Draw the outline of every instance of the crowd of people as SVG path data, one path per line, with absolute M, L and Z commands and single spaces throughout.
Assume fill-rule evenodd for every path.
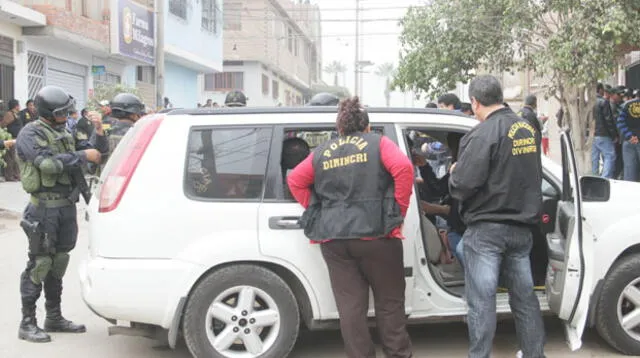
M 338 136 L 318 146 L 290 171 L 286 179 L 292 196 L 306 209 L 300 221 L 306 236 L 314 243 L 320 244 L 338 309 L 342 334 L 347 357 L 375 357 L 375 348 L 367 326 L 368 292 L 373 291 L 378 331 L 385 355 L 389 357 L 411 357 L 413 349 L 406 327 L 402 240 L 402 226 L 414 184 L 418 184 L 422 212 L 425 217 L 434 216 L 445 221 L 437 225 L 449 228 L 449 257 L 453 253 L 463 264 L 465 279 L 465 299 L 468 305 L 469 357 L 480 358 L 490 357 L 496 325 L 496 294 L 500 279 L 509 291 L 519 339 L 520 356 L 537 358 L 544 357 L 545 332 L 539 303 L 535 293 L 529 257 L 533 243 L 533 233 L 539 224 L 542 202 L 541 186 L 542 172 L 540 155 L 543 123 L 530 124 L 531 112 L 536 113 L 534 97 L 526 99 L 529 109 L 517 114 L 504 103 L 501 85 L 494 76 L 478 76 L 471 82 L 469 90 L 470 103 L 464 106 L 454 94 L 447 94 L 428 106 L 463 111 L 475 117 L 480 123 L 464 136 L 452 132 L 446 141 L 454 161 L 445 176 L 439 178 L 434 171 L 439 166 L 428 164 L 424 153 L 442 147 L 433 142 L 423 143 L 412 133 L 406 139 L 411 154 L 409 159 L 390 138 L 372 132 L 366 107 L 355 97 L 340 101 L 337 119 Z M 326 164 L 329 159 L 359 156 L 370 160 L 334 167 Z M 428 198 L 440 195 L 446 191 L 451 198 L 446 205 L 434 204 Z M 514 151 L 518 143 L 533 143 L 526 150 Z M 356 141 L 365 145 L 342 145 Z
M 597 87 L 597 99 L 593 109 L 594 131 L 594 137 L 592 147 L 592 169 L 594 175 L 600 175 L 605 178 L 622 179 L 629 181 L 640 181 L 640 144 L 638 139 L 640 135 L 640 90 L 632 90 L 622 86 L 613 87 L 599 83 Z
M 288 169 L 287 183 L 292 196 L 306 209 L 300 222 L 308 239 L 321 245 L 339 313 L 343 339 L 348 357 L 374 357 L 376 352 L 368 330 L 367 314 L 369 288 L 373 289 L 378 326 L 385 354 L 395 357 L 412 357 L 411 340 L 406 330 L 402 227 L 414 185 L 419 184 L 422 214 L 440 218 L 434 223 L 445 232 L 446 256 L 455 256 L 463 266 L 465 278 L 465 299 L 468 305 L 469 357 L 490 357 L 496 325 L 496 293 L 499 283 L 508 288 L 522 355 L 526 357 L 544 357 L 545 332 L 538 300 L 535 293 L 529 256 L 542 211 L 542 170 L 540 156 L 548 153 L 548 117 L 537 115 L 537 97 L 527 95 L 521 110 L 516 113 L 505 103 L 501 84 L 494 76 L 478 76 L 469 84 L 470 103 L 462 103 L 455 94 L 446 94 L 426 106 L 458 111 L 476 118 L 480 123 L 464 136 L 450 136 L 447 144 L 452 164 L 439 176 L 439 163 L 428 164 L 423 152 L 444 152 L 443 143 L 418 143 L 416 136 L 406 135 L 411 157 L 406 156 L 392 140 L 371 131 L 368 113 L 356 96 L 339 102 L 333 97 L 316 97 L 317 105 L 338 105 L 337 126 L 338 136 L 299 157 Z M 0 143 L 8 149 L 5 177 L 9 180 L 20 180 L 31 197 L 21 224 L 29 240 L 28 264 L 20 279 L 23 318 L 19 328 L 19 338 L 33 342 L 49 342 L 51 337 L 44 331 L 82 333 L 86 327 L 63 318 L 60 306 L 63 277 L 77 238 L 77 224 L 74 170 L 84 166 L 99 166 L 107 160 L 122 138 L 146 112 L 146 106 L 134 94 L 120 93 L 108 102 L 101 102 L 101 113 L 82 109 L 78 114 L 73 98 L 60 87 L 46 86 L 22 111 L 18 101 L 12 100 L 1 124 L 14 138 Z M 598 85 L 599 96 L 595 108 L 594 173 L 602 156 L 604 160 L 602 176 L 616 177 L 616 159 L 621 158 L 624 179 L 638 181 L 640 165 L 640 97 L 623 89 Z M 46 318 L 43 331 L 36 323 L 36 303 L 43 289 L 45 294 Z M 245 107 L 247 99 L 241 91 L 227 94 L 224 107 Z M 326 166 L 325 158 L 355 157 L 368 158 L 338 167 Z M 447 194 L 447 203 L 434 204 L 428 199 L 435 189 Z M 215 108 L 217 104 L 209 101 L 202 107 Z M 517 148 L 517 143 L 529 143 L 529 148 Z M 616 144 L 620 144 L 620 157 L 616 152 Z M 357 142 L 365 145 L 343 145 Z

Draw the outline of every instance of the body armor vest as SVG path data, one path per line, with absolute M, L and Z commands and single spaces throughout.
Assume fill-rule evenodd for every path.
M 305 228 L 305 233 L 311 240 L 336 239 L 358 239 L 368 237 L 383 237 L 387 235 L 403 221 L 399 206 L 395 201 L 393 179 L 382 164 L 380 153 L 380 135 L 369 133 L 356 133 L 329 141 L 314 150 L 313 164 L 315 177 L 312 201 L 301 223 Z
M 106 133 L 108 139 L 109 145 L 109 152 L 107 156 L 103 157 L 101 166 L 104 166 L 115 150 L 119 143 L 129 130 L 133 127 L 132 123 L 116 120 L 113 124 L 111 124 L 109 129 Z
M 32 162 L 25 162 L 21 160 L 19 156 L 16 156 L 20 168 L 21 176 L 21 182 L 24 190 L 29 193 L 44 192 L 58 185 L 62 185 L 68 187 L 72 184 L 69 174 L 65 171 L 57 174 L 50 174 L 44 173 Z M 37 126 L 39 132 L 45 134 L 46 140 L 38 139 L 39 145 L 48 147 L 54 156 L 60 154 L 67 153 L 75 151 L 75 143 L 72 135 L 65 129 L 61 131 L 55 129 L 41 120 L 36 120 L 32 125 Z

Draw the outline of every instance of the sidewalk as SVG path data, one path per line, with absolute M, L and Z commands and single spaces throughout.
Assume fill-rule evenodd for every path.
M 27 204 L 29 200 L 28 194 L 23 190 L 20 182 L 2 182 L 0 185 L 0 210 L 4 210 L 18 213 L 22 213 Z
M 10 212 L 17 213 L 21 215 L 29 201 L 29 195 L 23 190 L 20 182 L 2 182 L 0 185 L 0 210 L 4 210 Z M 81 197 L 77 207 L 79 214 L 84 213 L 86 205 Z

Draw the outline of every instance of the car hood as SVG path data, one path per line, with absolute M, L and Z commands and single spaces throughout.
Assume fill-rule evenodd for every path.
M 617 180 L 610 180 L 611 196 L 609 201 L 617 204 L 619 203 L 623 205 L 627 203 L 637 209 L 640 205 L 640 183 L 636 182 L 625 181 Z

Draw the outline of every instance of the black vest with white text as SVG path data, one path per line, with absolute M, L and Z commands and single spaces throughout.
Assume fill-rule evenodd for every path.
M 312 202 L 303 220 L 307 237 L 313 240 L 334 239 L 358 239 L 366 237 L 384 237 L 403 222 L 399 207 L 395 201 L 393 180 L 381 161 L 380 148 L 381 135 L 370 133 L 355 133 L 348 136 L 343 136 L 325 143 L 314 150 L 313 164 L 315 177 Z

